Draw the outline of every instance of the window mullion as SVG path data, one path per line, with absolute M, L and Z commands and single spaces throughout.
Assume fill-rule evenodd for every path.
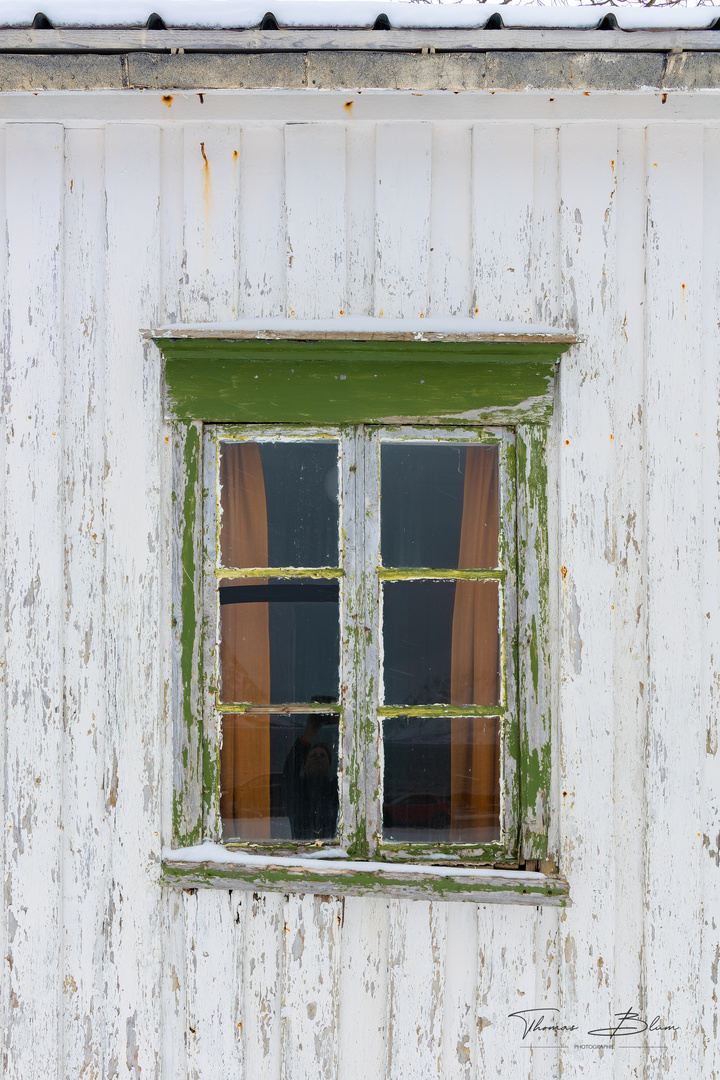
M 381 835 L 382 759 L 380 748 L 380 723 L 377 711 L 380 688 L 380 649 L 379 584 L 377 569 L 379 562 L 380 524 L 379 437 L 377 428 L 363 427 L 358 429 L 358 448 L 359 470 L 362 476 L 362 488 L 357 505 L 357 516 L 362 528 L 360 581 L 363 617 L 358 636 L 361 653 L 360 678 L 363 682 L 357 715 L 358 747 L 364 761 L 364 788 L 365 792 L 364 825 L 367 853 L 371 856 L 376 853 Z

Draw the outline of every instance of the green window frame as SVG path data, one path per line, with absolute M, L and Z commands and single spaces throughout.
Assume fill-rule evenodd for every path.
M 454 406 L 443 410 L 436 394 L 428 410 L 431 414 L 397 417 L 402 423 L 383 423 L 376 404 L 345 409 L 341 423 L 328 425 L 325 412 L 337 404 L 320 394 L 315 416 L 291 415 L 282 425 L 255 402 L 250 418 L 226 401 L 246 402 L 243 388 L 267 370 L 246 342 L 215 341 L 158 340 L 166 356 L 173 452 L 173 619 L 176 675 L 173 681 L 174 772 L 172 849 L 185 849 L 207 841 L 220 841 L 219 716 L 216 669 L 217 573 L 216 551 L 217 441 L 222 438 L 331 434 L 344 440 L 346 462 L 357 456 L 357 441 L 389 438 L 447 439 L 452 441 L 495 440 L 502 446 L 503 570 L 505 609 L 503 640 L 505 679 L 501 841 L 484 845 L 411 845 L 377 840 L 381 804 L 378 796 L 378 718 L 367 714 L 367 676 L 376 670 L 365 652 L 353 658 L 362 670 L 354 709 L 345 720 L 340 846 L 353 863 L 369 860 L 367 874 L 329 871 L 318 876 L 301 868 L 266 865 L 278 850 L 274 842 L 229 843 L 227 849 L 247 853 L 248 862 L 192 869 L 165 853 L 163 880 L 169 884 L 210 884 L 342 893 L 385 890 L 396 895 L 437 895 L 488 900 L 503 892 L 522 902 L 566 903 L 567 884 L 552 874 L 539 884 L 508 875 L 507 882 L 482 880 L 482 866 L 496 871 L 548 868 L 548 808 L 551 751 L 547 459 L 547 425 L 552 409 L 552 378 L 557 357 L 568 345 L 567 339 L 533 352 L 532 343 L 513 347 L 512 365 L 526 364 L 546 377 L 546 399 L 540 403 L 536 382 L 528 400 L 523 387 L 495 408 L 486 400 L 471 421 Z M 398 863 L 438 865 L 449 862 L 479 869 L 477 881 L 443 878 L 397 876 Z M 207 387 L 222 366 L 232 368 L 214 407 L 209 403 Z M 344 370 L 342 349 L 334 345 L 336 354 L 325 374 L 336 383 Z M 281 362 L 298 367 L 313 362 L 288 350 Z M 405 357 L 403 378 L 428 373 Z M 373 615 L 365 606 L 363 626 L 373 627 Z M 476 363 L 475 378 L 482 385 L 483 363 Z M 446 356 L 447 377 L 452 385 L 453 364 Z M 264 864 L 252 864 L 252 855 L 265 856 Z M 497 345 L 492 345 L 492 362 L 497 367 Z M 456 706 L 444 714 L 459 715 Z M 380 716 L 393 713 L 380 707 Z

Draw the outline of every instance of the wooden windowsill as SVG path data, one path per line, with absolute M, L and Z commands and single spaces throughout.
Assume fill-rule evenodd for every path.
M 353 861 L 342 857 L 264 856 L 229 850 L 218 844 L 208 842 L 193 848 L 163 849 L 161 884 L 176 888 L 211 888 L 267 891 L 342 896 L 371 895 L 412 899 L 520 904 L 528 906 L 567 906 L 571 904 L 568 883 L 562 876 L 531 872 L 424 865 Z

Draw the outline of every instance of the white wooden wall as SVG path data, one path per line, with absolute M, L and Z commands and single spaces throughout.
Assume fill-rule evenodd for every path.
M 395 120 L 357 120 L 339 107 L 328 122 L 283 123 L 246 94 L 240 123 L 230 101 L 220 117 L 196 123 L 157 103 L 155 119 L 124 117 L 114 95 L 96 95 L 87 115 L 62 124 L 62 98 L 35 123 L 29 94 L 23 118 L 0 127 L 0 288 L 4 294 L 2 425 L 3 590 L 2 863 L 0 1018 L 7 1080 L 183 1079 L 330 1080 L 630 1077 L 718 1077 L 717 986 L 720 951 L 718 698 L 720 694 L 719 516 L 720 128 L 687 110 L 668 121 L 633 116 L 534 122 L 532 103 L 511 118 L 440 120 L 407 94 L 395 98 Z M 159 853 L 171 835 L 169 433 L 163 422 L 160 353 L 141 342 L 138 329 L 170 322 L 227 321 L 244 316 L 334 317 L 344 312 L 406 317 L 476 313 L 481 318 L 542 321 L 577 330 L 586 341 L 563 358 L 551 444 L 554 763 L 552 843 L 570 883 L 573 906 L 568 910 L 159 889 Z M 667 1049 L 580 1050 L 586 1032 L 631 1006 L 680 1028 L 648 1042 Z M 559 1006 L 561 1022 L 580 1025 L 563 1050 L 524 1048 L 514 1010 Z

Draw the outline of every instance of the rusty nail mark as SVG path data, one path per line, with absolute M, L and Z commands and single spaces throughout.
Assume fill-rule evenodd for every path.
M 237 160 L 239 155 L 238 154 L 238 150 L 234 149 L 236 150 L 233 150 L 233 156 L 234 160 Z
M 201 148 L 201 153 L 206 167 L 209 167 L 208 159 L 207 158 L 204 147 L 204 142 L 201 142 L 200 146 Z
M 352 109 L 353 104 L 353 100 L 350 100 L 346 102 L 345 101 L 344 108 L 350 112 Z
M 173 95 L 163 95 L 162 98 L 163 103 L 169 108 L 171 107 L 173 100 Z
M 665 104 L 668 96 L 667 93 L 663 93 L 661 99 L 662 104 Z
M 561 574 L 564 580 L 566 578 L 567 574 L 567 570 L 566 566 L 563 565 L 561 568 Z
M 200 100 L 200 104 L 204 104 L 204 94 L 202 93 L 198 93 L 197 96 L 198 96 Z

